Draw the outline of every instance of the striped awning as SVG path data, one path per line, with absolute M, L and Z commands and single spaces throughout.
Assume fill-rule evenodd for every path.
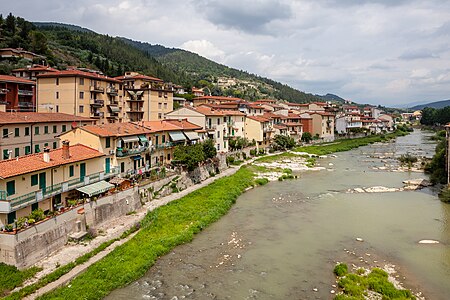
M 186 139 L 185 135 L 180 131 L 172 131 L 174 132 L 169 132 L 169 135 L 172 141 L 174 142 L 181 141 L 185 141 Z
M 140 140 L 138 136 L 125 136 L 127 137 L 122 137 L 123 142 L 126 143 L 132 142 L 136 142 Z
M 99 182 L 92 184 L 79 188 L 77 188 L 77 190 L 89 196 L 89 197 L 103 193 L 114 187 L 114 185 L 109 183 L 105 181 L 99 181 Z
M 184 132 L 184 133 L 189 140 L 191 141 L 200 139 L 200 138 L 197 132 L 189 131 L 188 132 Z

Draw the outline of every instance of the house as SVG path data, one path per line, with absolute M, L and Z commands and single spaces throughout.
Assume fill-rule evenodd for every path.
M 348 114 L 344 114 L 337 117 L 336 116 L 335 124 L 336 130 L 338 134 L 347 134 L 353 131 L 357 130 L 357 128 L 363 128 L 362 118 L 364 118 L 364 115 L 357 113 L 352 113 Z
M 232 97 L 218 96 L 198 96 L 200 97 L 193 98 L 192 101 L 194 107 L 199 106 L 205 104 L 223 104 L 231 102 L 242 102 L 243 100 L 239 98 Z
M 203 89 L 194 87 L 192 87 L 192 94 L 197 97 L 201 97 L 204 96 L 204 92 Z
M 162 79 L 144 75 L 134 72 L 126 72 L 124 76 L 115 77 L 115 79 L 120 81 L 123 86 L 124 107 L 128 120 L 132 122 L 160 120 L 164 119 L 164 114 L 173 110 L 173 94 L 174 90 L 171 84 L 164 83 Z
M 70 114 L 77 116 L 92 118 L 96 119 L 98 124 L 120 122 L 128 121 L 128 116 L 126 112 L 124 103 L 121 95 L 122 85 L 119 80 L 94 73 L 72 69 L 62 71 L 52 72 L 36 75 L 37 79 L 37 93 L 36 106 L 38 112 L 56 113 L 60 112 Z
M 118 168 L 118 173 L 132 175 L 142 173 L 149 170 L 152 167 L 151 160 L 149 136 L 151 130 L 145 127 L 129 122 L 123 123 L 111 123 L 96 125 L 89 125 L 75 128 L 67 132 L 60 135 L 60 139 L 69 141 L 72 143 L 80 143 L 97 150 L 105 156 L 105 160 L 109 161 L 111 167 Z
M 39 55 L 29 51 L 27 51 L 21 48 L 4 48 L 0 49 L 0 58 L 5 59 L 14 58 L 25 59 L 30 61 L 37 60 L 45 61 L 45 56 Z
M 15 76 L 19 78 L 35 81 L 37 80 L 37 75 L 38 75 L 50 72 L 58 72 L 58 70 L 48 66 L 46 66 L 35 64 L 37 65 L 33 65 L 22 68 L 12 70 L 11 73 Z
M 269 147 L 272 141 L 274 135 L 273 120 L 260 116 L 247 116 L 245 123 L 245 132 L 246 138 L 250 141 L 255 141 L 258 148 L 265 148 Z
M 318 112 L 310 112 L 309 114 L 312 118 L 312 135 L 315 135 L 325 141 L 334 141 L 334 123 L 335 119 L 334 114 L 326 112 L 316 111 Z
M 14 112 L 0 112 L 0 151 L 1 155 L 0 160 L 8 159 L 30 154 L 41 152 L 45 147 L 56 149 L 60 147 L 60 141 L 55 137 L 58 135 L 76 127 L 80 127 L 94 124 L 95 120 L 89 118 L 79 117 L 67 114 L 59 113 Z
M 61 207 L 66 207 L 68 199 L 79 199 L 80 195 L 79 191 L 88 185 L 95 195 L 106 191 L 110 185 L 103 180 L 116 176 L 115 169 L 111 168 L 104 154 L 95 149 L 79 144 L 70 146 L 68 141 L 64 141 L 62 148 L 52 150 L 47 149 L 42 153 L 28 155 L 8 160 L 0 161 L 0 225 L 12 224 L 19 218 L 27 216 L 35 209 L 41 209 L 45 212 L 57 210 Z
M 12 76 L 6 75 L 0 75 L 0 104 L 6 105 L 6 111 L 35 111 L 36 103 L 36 83 L 33 81 Z
M 265 108 L 262 106 L 258 104 L 251 103 L 247 103 L 244 107 L 243 111 L 246 115 L 251 116 L 262 116 L 265 112 Z
M 378 120 L 382 121 L 387 130 L 390 131 L 394 130 L 395 124 L 394 119 L 391 115 L 385 114 L 381 114 L 378 118 Z
M 356 113 L 361 114 L 361 113 L 360 109 L 356 106 L 350 106 L 346 105 L 348 106 L 343 106 L 343 112 L 347 114 L 354 113 Z
M 227 127 L 225 131 L 223 132 L 225 139 L 231 139 L 236 138 L 238 137 L 245 138 L 245 125 L 246 115 L 243 113 L 239 111 L 233 110 L 221 110 L 221 111 L 224 115 L 224 123 L 225 121 Z

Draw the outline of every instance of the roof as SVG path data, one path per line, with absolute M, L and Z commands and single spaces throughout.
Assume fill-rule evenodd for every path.
M 214 100 L 230 102 L 228 101 L 242 101 L 242 99 L 233 97 L 217 96 L 200 96 L 202 97 L 197 97 L 192 99 L 192 101 L 201 100 L 206 100 L 210 99 Z
M 287 125 L 285 124 L 274 124 L 273 127 L 277 129 L 287 129 Z
M 185 119 L 177 120 L 179 119 L 164 119 L 166 120 L 150 121 L 146 121 L 142 122 L 143 126 L 150 129 L 152 133 L 153 132 L 168 131 L 191 130 L 198 130 L 202 129 L 202 127 L 197 125 L 190 122 Z
M 298 114 L 292 113 L 288 113 L 287 117 L 289 118 L 287 119 L 301 119 L 302 117 Z
M 286 122 L 288 123 L 284 123 L 288 126 L 303 126 L 303 124 L 302 123 L 290 122 Z
M 251 119 L 261 123 L 270 121 L 270 119 L 260 116 L 247 116 L 247 119 Z
M 221 110 L 221 111 L 224 115 L 237 116 L 246 116 L 246 114 L 242 112 L 235 110 Z
M 136 124 L 134 123 L 127 122 L 123 123 L 111 123 L 99 125 L 88 125 L 81 128 L 81 129 L 101 137 L 116 137 L 136 135 L 140 135 L 144 134 L 151 133 L 151 130 L 142 126 Z
M 315 104 L 319 106 L 328 106 L 328 104 L 324 102 L 313 102 L 310 104 Z
M 57 72 L 58 70 L 48 66 L 39 65 L 35 65 L 31 67 L 21 68 L 16 69 L 12 70 L 12 72 L 29 71 L 42 71 L 53 72 Z
M 324 116 L 332 116 L 334 117 L 335 115 L 331 113 L 318 111 L 312 111 L 314 112 L 309 112 L 310 115 L 314 114 L 318 114 Z
M 43 153 L 32 154 L 7 160 L 0 161 L 0 178 L 7 178 L 15 176 L 34 172 L 58 166 L 86 160 L 98 157 L 104 156 L 104 154 L 87 146 L 81 144 L 77 144 L 69 147 L 70 158 L 65 160 L 62 156 L 62 148 L 56 149 L 50 151 L 50 162 L 48 163 L 44 162 L 43 157 Z
M 4 75 L 0 75 L 0 82 L 8 82 L 24 84 L 28 84 L 35 85 L 35 82 L 30 80 L 25 79 L 14 76 Z
M 42 74 L 37 75 L 38 78 L 45 78 L 66 77 L 81 77 L 93 79 L 119 83 L 120 81 L 114 78 L 113 78 L 98 74 L 79 70 L 64 70 L 62 71 L 50 72 Z
M 43 123 L 66 122 L 94 122 L 96 120 L 85 117 L 75 116 L 70 114 L 60 113 L 49 113 L 27 112 L 0 112 L 0 125 L 10 124 L 27 123 Z
M 34 56 L 39 57 L 43 57 L 43 58 L 46 56 L 39 55 L 35 53 L 28 51 L 25 50 L 20 48 L 1 48 L 0 51 L 9 51 L 17 53 L 27 53 Z
M 114 79 L 121 81 L 130 80 L 141 80 L 158 81 L 163 82 L 163 80 L 158 78 L 145 75 L 141 74 L 137 74 L 135 75 L 126 75 L 114 77 Z
M 221 111 L 212 109 L 212 108 L 205 106 L 201 105 L 203 106 L 199 106 L 194 108 L 192 108 L 196 111 L 206 116 L 222 116 L 224 115 Z
M 307 103 L 292 103 L 288 102 L 287 104 L 286 102 L 286 105 L 291 106 L 297 106 L 306 107 L 310 105 Z
M 267 112 L 263 114 L 263 117 L 270 119 L 272 118 L 275 119 L 281 119 L 282 117 L 282 115 L 275 114 L 270 112 Z

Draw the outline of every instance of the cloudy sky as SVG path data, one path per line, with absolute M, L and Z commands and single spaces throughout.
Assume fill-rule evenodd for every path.
M 97 32 L 117 36 L 122 36 L 155 44 L 186 49 L 226 65 L 277 80 L 304 91 L 317 94 L 332 93 L 356 102 L 388 105 L 450 99 L 450 0 L 242 0 L 163 0 L 31 0 L 9 1 L 3 0 L 0 10 L 4 15 L 10 12 L 31 21 L 49 21 L 69 23 L 89 28 Z

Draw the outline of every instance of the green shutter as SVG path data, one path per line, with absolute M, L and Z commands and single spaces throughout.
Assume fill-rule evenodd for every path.
M 62 125 L 62 132 L 66 132 L 66 125 Z
M 44 129 L 44 133 L 47 134 L 49 133 L 49 129 L 48 126 L 45 126 Z
M 3 130 L 3 138 L 8 138 L 8 130 L 9 129 L 5 128 Z
M 19 153 L 20 149 L 19 148 L 15 148 L 15 157 L 18 157 L 20 154 L 19 155 L 20 151 Z
M 106 137 L 106 139 L 105 144 L 106 142 L 105 148 L 110 148 L 110 137 Z
M 38 175 L 36 174 L 34 175 L 32 175 L 31 178 L 31 186 L 39 185 L 38 184 Z
M 25 127 L 25 134 L 23 135 L 27 136 L 30 135 L 30 128 L 29 127 Z
M 6 150 L 3 150 L 3 159 L 9 159 L 9 156 L 8 149 L 4 149 Z
M 74 175 L 74 167 L 72 164 L 69 168 L 69 177 L 73 177 Z
M 53 133 L 57 133 L 57 125 L 54 125 L 53 128 Z
M 53 149 L 56 149 L 57 147 L 57 142 L 53 142 Z
M 15 137 L 19 137 L 20 133 L 20 132 L 19 128 L 15 128 Z
M 7 187 L 6 185 L 7 190 L 7 194 L 8 196 L 16 194 L 15 193 L 15 181 L 13 180 L 8 182 L 7 183 Z
M 40 150 L 39 145 L 35 145 L 35 151 L 33 152 L 38 153 L 40 152 Z
M 35 135 L 39 135 L 39 128 L 37 125 L 35 128 Z
M 31 146 L 26 146 L 25 149 L 25 155 L 27 155 L 31 153 Z

